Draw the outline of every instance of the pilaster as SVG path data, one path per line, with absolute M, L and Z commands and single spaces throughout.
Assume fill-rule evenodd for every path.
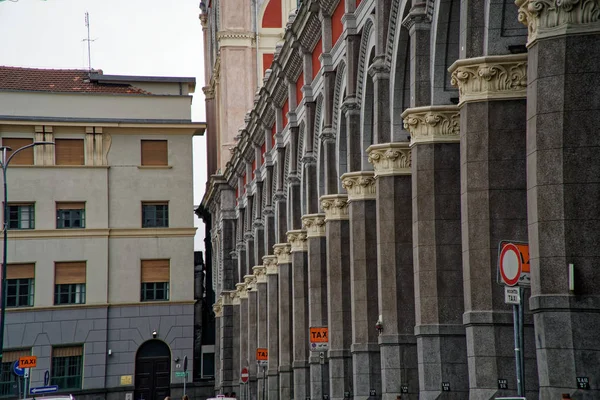
M 277 258 L 278 280 L 278 286 L 279 336 L 279 398 L 284 399 L 291 398 L 293 391 L 292 387 L 293 381 L 292 365 L 294 356 L 293 349 L 293 337 L 292 282 L 291 247 L 289 243 L 278 243 L 273 246 L 274 253 Z
M 278 369 L 279 365 L 279 303 L 278 280 L 278 272 L 277 257 L 272 255 L 263 256 L 263 265 L 266 277 L 267 303 L 267 346 L 269 351 L 270 359 L 267 372 L 268 378 L 267 386 L 268 398 L 273 399 L 279 398 L 279 373 Z

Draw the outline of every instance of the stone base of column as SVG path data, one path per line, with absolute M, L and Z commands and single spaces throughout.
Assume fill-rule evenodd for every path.
M 312 352 L 309 358 L 310 382 L 310 395 L 311 399 L 322 399 L 324 394 L 329 394 L 329 367 L 328 360 L 324 357 L 322 365 L 321 362 L 321 358 L 317 352 Z
M 402 395 L 402 399 L 419 400 L 419 381 L 416 338 L 412 335 L 380 335 L 379 340 L 381 371 L 381 400 L 396 400 L 398 395 Z M 409 391 L 402 393 L 403 386 Z
M 309 366 L 307 361 L 294 361 L 293 366 L 294 393 L 294 399 L 305 399 L 310 396 L 310 373 Z
M 353 366 L 351 351 L 337 350 L 331 350 L 328 352 L 329 360 L 329 372 L 330 394 L 330 400 L 337 400 L 344 399 L 344 393 L 348 392 L 349 393 L 353 392 L 352 381 Z
M 373 399 L 370 395 L 370 390 L 375 390 L 378 398 L 381 392 L 381 357 L 379 345 L 375 343 L 370 343 L 366 344 L 352 344 L 351 350 L 353 362 L 354 400 L 362 400 Z
M 277 371 L 268 371 L 267 378 L 267 396 L 268 400 L 278 400 L 280 395 L 279 388 L 279 375 Z
M 469 397 L 469 389 L 466 338 L 465 328 L 461 325 L 421 325 L 415 327 L 415 334 L 417 342 L 420 400 L 454 400 L 465 399 Z M 443 391 L 442 384 L 449 384 L 449 391 Z
M 279 366 L 279 399 L 291 399 L 293 391 L 292 384 L 293 386 L 293 371 L 291 366 Z

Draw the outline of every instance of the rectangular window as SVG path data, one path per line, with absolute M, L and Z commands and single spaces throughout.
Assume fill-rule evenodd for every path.
M 12 151 L 7 152 L 7 157 L 11 155 L 13 151 L 15 151 L 25 146 L 29 145 L 33 143 L 33 139 L 25 138 L 2 138 L 2 146 L 10 147 Z M 10 165 L 34 165 L 34 156 L 33 147 L 32 147 L 25 150 L 21 151 L 16 155 L 13 158 L 10 163 Z
M 163 259 L 159 260 L 141 260 L 141 301 L 164 301 L 169 300 L 170 263 L 169 259 Z
M 63 203 L 56 203 L 57 215 L 57 229 L 81 228 L 85 228 L 85 202 L 77 202 L 69 203 L 65 202 Z
M 141 140 L 141 162 L 142 166 L 168 166 L 168 144 L 167 140 Z
M 84 139 L 55 139 L 55 165 L 84 165 Z
M 83 368 L 83 346 L 74 346 L 72 347 L 53 347 L 52 352 L 51 379 L 50 385 L 57 385 L 61 390 L 74 389 L 81 389 Z
M 86 262 L 57 262 L 55 265 L 55 284 L 54 305 L 75 304 L 85 304 L 86 300 Z
M 9 229 L 35 229 L 34 218 L 34 203 L 26 204 L 14 204 L 8 203 L 8 219 Z
M 2 362 L 0 365 L 0 397 L 7 397 L 16 398 L 18 394 L 17 380 L 16 376 L 13 372 L 13 363 L 22 357 L 31 355 L 31 349 L 24 349 L 20 350 L 3 350 Z
M 6 304 L 7 307 L 29 307 L 34 305 L 34 282 L 35 264 L 9 264 L 7 267 L 7 281 Z
M 142 228 L 169 227 L 168 202 L 142 202 Z

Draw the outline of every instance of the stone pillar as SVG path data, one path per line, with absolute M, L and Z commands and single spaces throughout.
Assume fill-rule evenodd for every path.
M 262 265 L 253 267 L 256 284 L 257 296 L 257 348 L 268 348 L 268 295 L 266 270 L 264 266 Z M 260 368 L 257 372 L 258 387 L 257 385 L 257 398 L 262 400 L 263 388 L 266 395 L 266 370 L 264 375 L 263 372 Z M 269 357 L 272 361 L 273 356 L 269 351 Z M 255 354 L 253 359 L 256 364 Z
M 526 54 L 513 55 L 484 57 L 457 60 L 450 68 L 453 84 L 459 88 L 460 128 L 462 238 L 465 311 L 463 322 L 466 327 L 469 374 L 470 398 L 476 400 L 516 394 L 512 309 L 504 303 L 504 289 L 497 282 L 498 247 L 501 240 L 527 241 L 526 144 Z M 525 320 L 526 328 L 525 371 L 529 389 L 537 390 L 537 379 L 532 319 L 528 313 Z M 509 390 L 498 390 L 498 379 L 508 380 Z
M 529 26 L 528 58 L 527 171 L 529 240 L 532 284 L 530 307 L 534 314 L 539 380 L 539 399 L 561 398 L 561 393 L 570 393 L 573 399 L 600 399 L 600 345 L 598 330 L 600 323 L 600 283 L 598 279 L 598 260 L 600 256 L 600 213 L 598 206 L 600 160 L 597 156 L 600 120 L 599 64 L 600 48 L 600 6 L 599 2 L 533 2 L 529 0 L 518 0 L 519 20 Z M 577 390 L 577 377 L 588 377 L 590 390 Z M 570 288 L 569 264 L 573 265 L 573 280 Z
M 278 278 L 279 344 L 279 399 L 291 399 L 293 396 L 293 372 L 292 368 L 293 352 L 293 344 L 292 339 L 293 335 L 292 324 L 292 278 L 291 253 L 291 246 L 287 243 L 279 243 L 274 246 L 274 253 L 277 258 Z
M 248 347 L 248 333 L 249 329 L 248 324 L 248 309 L 249 311 L 247 284 L 243 283 L 236 284 L 238 309 L 238 327 L 239 325 L 238 335 L 239 347 L 237 369 L 233 373 L 238 379 L 233 383 L 237 385 L 236 393 L 241 393 L 245 390 L 247 390 L 244 384 L 242 384 L 240 378 L 241 368 L 248 368 L 250 371 L 250 361 L 248 356 L 249 352 Z
M 231 324 L 232 324 L 231 333 L 231 355 L 232 359 L 231 364 L 231 373 L 228 380 L 228 384 L 223 386 L 223 390 L 226 392 L 230 392 L 239 390 L 240 375 L 241 363 L 240 365 L 241 345 L 241 338 L 240 321 L 241 323 L 240 301 L 239 292 L 237 291 L 230 291 L 230 299 L 232 307 Z M 226 307 L 224 307 L 224 315 L 225 317 Z
M 249 375 L 249 380 L 247 387 L 249 394 L 249 399 L 256 399 L 258 392 L 258 370 L 256 356 L 256 349 L 258 348 L 257 333 L 258 328 L 257 323 L 257 318 L 258 294 L 256 286 L 256 275 L 248 275 L 244 277 L 247 290 L 247 355 Z
M 405 126 L 411 136 L 413 233 L 416 320 L 415 332 L 417 343 L 420 375 L 419 380 L 421 398 L 451 399 L 468 397 L 469 388 L 465 329 L 462 323 L 464 303 L 462 268 L 460 182 L 460 114 L 457 106 L 432 106 L 408 109 L 402 114 Z M 450 392 L 443 392 L 442 384 L 449 384 Z
M 303 399 L 310 396 L 310 376 L 308 366 L 308 355 L 309 351 L 308 332 L 308 276 L 307 272 L 308 268 L 307 245 L 306 231 L 300 230 L 287 231 L 288 241 L 291 245 L 292 277 L 292 303 L 293 345 L 294 396 L 294 398 Z
M 329 328 L 329 349 L 328 354 L 329 364 L 330 400 L 338 400 L 343 399 L 345 393 L 350 394 L 354 392 L 353 384 L 351 347 L 352 343 L 352 329 L 350 263 L 350 240 L 347 195 L 327 195 L 320 198 L 321 207 L 325 213 L 326 256 L 327 268 L 327 317 Z
M 267 345 L 269 352 L 270 360 L 268 366 L 268 380 L 267 387 L 269 400 L 275 400 L 279 399 L 279 374 L 278 370 L 279 362 L 279 311 L 278 272 L 277 257 L 271 255 L 263 257 L 263 265 L 265 269 L 267 282 L 267 327 Z
M 325 214 L 309 214 L 302 217 L 303 227 L 306 231 L 307 236 L 308 258 L 308 309 L 309 327 L 328 327 L 327 290 L 327 259 L 325 230 Z M 310 398 L 315 399 L 322 399 L 324 394 L 329 394 L 329 365 L 325 355 L 315 351 L 311 351 L 309 356 L 310 372 Z
M 377 254 L 377 220 L 376 187 L 373 171 L 359 171 L 342 175 L 342 186 L 347 190 L 348 194 L 350 229 L 350 242 L 352 321 L 352 352 L 354 371 L 354 399 L 367 399 L 371 390 L 381 393 L 381 364 L 377 333 L 375 326 L 378 319 L 378 303 L 376 295 L 378 291 Z
M 242 281 L 245 274 L 247 262 L 246 255 L 246 244 L 243 239 L 243 234 L 242 237 L 237 243 L 236 246 L 236 254 L 238 265 L 238 277 L 237 281 Z

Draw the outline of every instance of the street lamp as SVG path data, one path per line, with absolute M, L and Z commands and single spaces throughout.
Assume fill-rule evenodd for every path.
M 13 150 L 7 146 L 0 146 L 1 156 L 0 165 L 2 169 L 3 179 L 4 206 L 3 225 L 3 255 L 1 281 L 0 300 L 0 364 L 3 359 L 3 350 L 4 332 L 5 320 L 7 285 L 7 248 L 8 238 L 7 234 L 9 226 L 8 225 L 8 207 L 7 184 L 6 176 L 8 165 L 15 155 L 24 150 L 39 145 L 54 145 L 54 142 L 44 141 L 35 142 L 20 148 L 15 151 L 7 158 L 7 152 Z

